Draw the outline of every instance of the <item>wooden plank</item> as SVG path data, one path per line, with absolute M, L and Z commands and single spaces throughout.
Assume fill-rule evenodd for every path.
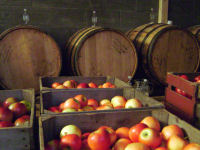
M 169 0 L 159 0 L 159 6 L 158 19 L 158 23 L 167 23 L 168 19 L 168 10 Z
M 30 7 L 32 4 L 32 0 L 15 0 L 17 1 L 9 0 L 1 0 L 0 2 L 0 6 L 23 6 L 25 8 L 26 7 Z

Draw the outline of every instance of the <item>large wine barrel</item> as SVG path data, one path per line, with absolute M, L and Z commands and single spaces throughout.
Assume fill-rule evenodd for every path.
M 55 41 L 48 35 L 37 28 L 32 26 L 18 26 L 7 30 L 0 35 L 0 85 L 7 89 L 13 89 L 34 88 L 37 92 L 39 89 L 39 76 L 58 76 L 61 68 L 61 57 L 59 48 Z
M 144 71 L 146 75 L 154 84 L 164 86 L 162 85 L 166 85 L 166 76 L 167 72 L 196 72 L 199 65 L 199 61 L 200 53 L 197 41 L 195 37 L 189 32 L 181 29 L 175 26 L 166 24 L 145 24 L 129 31 L 127 35 L 132 41 L 136 47 L 139 57 L 138 66 L 142 66 L 142 70 Z
M 192 26 L 187 29 L 191 32 L 192 32 L 193 36 L 194 34 L 195 36 L 199 42 L 200 45 L 200 25 L 194 25 L 196 26 Z
M 67 50 L 68 64 L 71 68 L 74 75 L 87 76 L 106 76 L 110 75 L 111 76 L 116 77 L 124 81 L 128 81 L 128 76 L 134 76 L 137 66 L 137 54 L 134 46 L 131 41 L 127 38 L 125 34 L 117 30 L 99 27 L 91 27 L 89 28 L 85 28 L 78 31 L 73 35 L 69 38 L 66 48 Z

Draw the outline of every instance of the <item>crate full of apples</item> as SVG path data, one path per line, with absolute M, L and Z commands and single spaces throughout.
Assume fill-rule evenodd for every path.
M 33 128 L 34 112 L 34 102 L 35 104 L 34 95 L 34 90 L 32 89 L 26 89 L 22 90 L 1 90 L 0 93 L 0 149 L 6 150 L 8 149 L 17 150 L 21 149 L 26 150 L 33 150 L 34 148 Z
M 150 110 L 126 111 L 119 111 L 115 113 L 107 113 L 81 114 L 66 115 L 52 116 L 42 116 L 39 121 L 40 143 L 40 150 L 49 150 L 51 149 L 58 150 L 72 149 L 77 150 L 145 150 L 200 150 L 200 136 L 199 138 L 200 131 L 181 119 L 165 110 L 166 109 L 148 109 Z
M 200 127 L 200 78 L 200 73 L 168 73 L 167 76 L 167 80 L 168 86 L 166 89 L 165 100 L 165 104 L 167 108 L 168 109 L 185 120 L 196 125 L 196 126 Z
M 91 90 L 87 89 L 77 90 L 69 90 L 43 91 L 41 94 L 41 113 L 44 114 L 50 114 L 55 113 L 59 114 L 66 113 L 83 112 L 104 111 L 116 111 L 119 109 L 142 109 L 158 107 L 163 107 L 165 106 L 161 103 L 147 96 L 141 94 L 141 96 L 135 97 L 134 94 L 134 89 L 132 88 L 125 88 L 123 89 L 118 88 L 114 89 L 100 89 L 96 90 L 96 89 Z
M 41 90 L 52 89 L 74 89 L 93 88 L 115 88 L 132 87 L 127 83 L 125 83 L 125 82 L 118 79 L 119 78 L 112 77 L 106 76 L 108 77 L 92 77 L 74 76 L 62 76 L 58 77 L 41 77 L 40 80 L 40 88 Z

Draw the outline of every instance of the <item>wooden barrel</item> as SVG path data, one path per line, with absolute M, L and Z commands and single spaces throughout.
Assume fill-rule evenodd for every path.
M 78 31 L 73 35 L 70 38 L 68 42 L 66 47 L 67 51 L 68 64 L 71 68 L 74 75 L 87 76 L 106 76 L 110 75 L 111 76 L 116 77 L 126 82 L 128 81 L 128 76 L 134 76 L 137 66 L 137 53 L 134 46 L 131 41 L 127 38 L 125 34 L 117 30 L 99 27 L 92 27 L 88 28 L 85 28 Z
M 192 26 L 187 29 L 191 32 L 192 32 L 193 36 L 194 34 L 197 39 L 200 45 L 200 25 L 194 25 L 196 26 Z
M 59 48 L 55 41 L 48 35 L 37 28 L 32 26 L 18 26 L 7 30 L 0 35 L 0 85 L 7 89 L 16 89 L 33 88 L 37 91 L 39 91 L 39 76 L 58 76 L 61 68 L 61 56 Z
M 138 54 L 139 60 L 138 64 L 138 68 L 141 66 L 146 75 L 154 84 L 159 85 L 166 85 L 166 76 L 167 72 L 178 72 L 176 73 L 182 72 L 186 73 L 191 72 L 196 72 L 199 65 L 199 61 L 200 53 L 197 41 L 193 35 L 189 32 L 181 29 L 175 26 L 166 24 L 145 24 L 129 31 L 127 35 L 132 41 L 136 47 Z

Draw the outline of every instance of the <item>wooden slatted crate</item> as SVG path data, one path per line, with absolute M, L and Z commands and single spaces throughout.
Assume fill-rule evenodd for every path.
M 165 105 L 167 109 L 180 117 L 185 120 L 195 125 L 195 126 L 200 127 L 200 83 L 196 82 L 193 82 L 193 80 L 196 76 L 200 75 L 200 73 L 168 73 L 167 75 L 167 79 L 168 87 L 166 88 L 165 101 Z M 176 92 L 175 89 L 177 88 L 185 92 L 188 96 L 181 95 L 181 94 Z M 189 79 L 189 80 L 184 79 L 177 75 L 187 75 Z
M 130 110 L 126 111 L 108 112 L 110 111 L 98 113 L 72 114 L 54 115 L 49 115 L 41 116 L 39 119 L 39 126 L 40 150 L 44 150 L 44 147 L 47 142 L 53 139 L 58 139 L 59 137 L 60 132 L 63 127 L 70 124 L 73 124 L 77 126 L 81 129 L 83 133 L 86 132 L 90 132 L 95 130 L 99 127 L 103 125 L 109 126 L 113 128 L 113 129 L 117 129 L 118 127 L 125 126 L 130 127 L 139 122 L 145 117 L 148 116 L 153 116 L 158 119 L 161 124 L 162 127 L 166 125 L 175 124 L 179 125 L 185 132 L 187 137 L 190 142 L 193 142 L 200 143 L 200 131 L 181 119 L 174 115 L 164 109 L 148 109 L 144 110 L 138 110 L 132 111 Z
M 32 107 L 31 110 L 30 119 L 30 123 L 26 125 L 23 126 L 13 127 L 0 128 L 0 149 L 3 150 L 34 150 L 35 145 L 34 142 L 34 132 L 33 134 L 34 129 L 34 125 L 35 103 L 34 90 L 32 89 L 24 89 L 22 90 L 1 90 L 0 93 L 0 102 L 3 102 L 6 98 L 10 97 L 14 97 L 20 100 L 24 100 L 23 99 L 28 101 L 31 102 Z
M 165 106 L 161 103 L 152 98 L 145 95 L 140 92 L 137 92 L 137 96 L 135 96 L 135 89 L 131 88 L 109 88 L 105 89 L 101 88 L 99 89 L 87 89 L 77 90 L 73 89 L 69 90 L 63 90 L 45 91 L 41 92 L 41 96 L 40 100 L 41 106 L 41 114 L 54 114 L 56 113 L 46 110 L 50 107 L 53 106 L 57 106 L 66 100 L 71 97 L 73 97 L 79 94 L 83 94 L 84 95 L 89 99 L 89 98 L 93 98 L 99 101 L 103 99 L 110 99 L 111 101 L 111 98 L 118 95 L 123 96 L 127 99 L 136 98 L 140 100 L 143 105 L 143 107 L 138 109 L 143 109 L 151 107 L 163 107 Z M 72 112 L 75 113 L 85 113 L 83 112 Z M 118 111 L 115 109 L 111 110 L 109 111 Z M 92 113 L 97 111 L 90 111 Z M 61 114 L 63 113 L 59 113 L 57 114 Z

